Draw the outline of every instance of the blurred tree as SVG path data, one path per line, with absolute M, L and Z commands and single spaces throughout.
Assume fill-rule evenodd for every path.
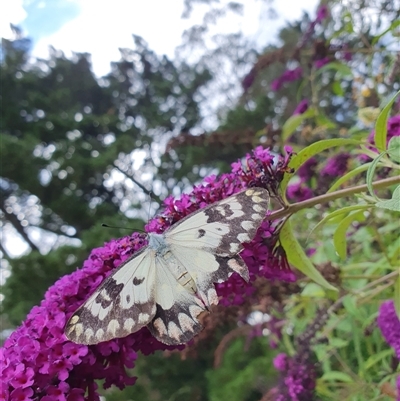
M 141 38 L 135 37 L 135 50 L 121 49 L 121 61 L 112 64 L 112 72 L 102 79 L 96 79 L 92 73 L 89 54 L 75 54 L 71 60 L 52 48 L 49 60 L 29 61 L 29 41 L 20 39 L 20 33 L 15 27 L 16 41 L 3 40 L 0 78 L 2 106 L 0 124 L 2 168 L 0 186 L 2 194 L 1 208 L 5 240 L 1 250 L 11 266 L 12 279 L 7 280 L 2 292 L 7 298 L 2 305 L 3 313 L 12 313 L 10 321 L 18 323 L 34 304 L 39 302 L 45 290 L 54 280 L 82 263 L 83 254 L 76 250 L 80 257 L 70 264 L 71 249 L 59 252 L 60 261 L 55 269 L 54 253 L 43 255 L 63 245 L 80 245 L 85 252 L 116 234 L 100 228 L 102 222 L 119 226 L 127 218 L 136 218 L 127 225 L 132 229 L 143 226 L 143 222 L 148 216 L 149 191 L 154 189 L 153 199 L 160 203 L 159 196 L 164 197 L 177 182 L 162 176 L 160 181 L 155 179 L 159 167 L 158 156 L 163 143 L 184 126 L 193 127 L 200 121 L 197 96 L 198 89 L 211 78 L 207 71 L 182 65 L 176 66 L 165 57 L 159 57 L 149 50 Z M 10 240 L 18 235 L 36 255 L 32 254 L 19 260 L 8 256 Z M 23 278 L 29 271 L 28 259 L 34 261 L 39 279 L 28 297 L 23 283 L 29 285 Z M 163 168 L 168 174 L 173 168 Z

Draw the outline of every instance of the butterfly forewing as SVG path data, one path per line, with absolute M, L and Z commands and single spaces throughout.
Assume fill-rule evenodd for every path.
M 242 242 L 251 242 L 269 207 L 269 196 L 267 190 L 259 188 L 250 188 L 191 214 L 174 225 L 162 235 L 150 234 L 153 244 L 126 262 L 102 284 L 88 300 L 74 313 L 67 324 L 65 332 L 69 339 L 77 343 L 92 344 L 127 335 L 136 331 L 146 324 L 154 336 L 162 342 L 171 345 L 185 343 L 203 329 L 197 317 L 211 305 L 219 304 L 214 283 L 226 281 L 233 272 L 240 274 L 245 280 L 249 279 L 248 268 L 238 254 L 243 248 Z
M 117 271 L 107 278 L 99 288 L 92 295 L 71 317 L 66 325 L 65 334 L 72 341 L 83 344 L 94 344 L 115 338 L 124 337 L 146 325 L 153 319 L 156 309 L 154 294 L 156 273 L 154 251 L 147 248 L 120 266 Z
M 217 255 L 225 257 L 238 254 L 243 248 L 242 242 L 250 242 L 255 235 L 260 224 L 264 218 L 269 205 L 269 195 L 267 190 L 260 188 L 248 189 L 205 208 L 188 216 L 177 223 L 166 233 L 166 241 L 171 244 L 192 248 L 208 250 Z

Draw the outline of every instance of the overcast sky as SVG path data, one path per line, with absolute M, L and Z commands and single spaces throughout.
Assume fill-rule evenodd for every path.
M 119 61 L 118 47 L 133 47 L 132 33 L 141 36 L 149 43 L 149 47 L 157 53 L 173 57 L 175 48 L 181 43 L 182 32 L 202 20 L 203 13 L 208 7 L 196 5 L 192 16 L 188 19 L 182 20 L 183 0 L 114 0 L 110 1 L 88 0 L 2 0 L 0 8 L 0 36 L 7 38 L 11 38 L 10 23 L 21 27 L 26 35 L 33 39 L 33 56 L 48 58 L 48 46 L 51 45 L 69 55 L 71 51 L 91 53 L 94 72 L 99 76 L 109 73 L 110 61 Z M 274 40 L 277 30 L 288 20 L 292 21 L 300 17 L 305 10 L 314 15 L 319 0 L 275 0 L 272 4 L 279 16 L 278 20 L 266 20 L 267 2 L 260 0 L 237 0 L 245 5 L 243 16 L 230 16 L 218 24 L 213 33 L 234 32 L 241 30 L 244 34 L 257 40 L 262 46 Z M 220 0 L 223 5 L 229 0 Z

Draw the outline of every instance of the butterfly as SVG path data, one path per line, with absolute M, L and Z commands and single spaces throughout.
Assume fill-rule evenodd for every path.
M 203 329 L 198 318 L 200 314 L 210 310 L 211 305 L 218 305 L 218 298 L 214 284 L 226 281 L 234 271 L 245 280 L 249 281 L 249 270 L 239 254 L 243 248 L 242 243 L 251 241 L 264 218 L 269 205 L 269 195 L 267 189 L 257 188 L 250 188 L 210 205 L 187 216 L 173 225 L 162 234 L 148 233 L 148 245 L 123 263 L 114 273 L 107 278 L 82 306 L 77 309 L 66 324 L 65 333 L 69 340 L 82 344 L 95 344 L 112 339 L 126 336 L 146 326 L 157 340 L 169 345 L 185 344 Z

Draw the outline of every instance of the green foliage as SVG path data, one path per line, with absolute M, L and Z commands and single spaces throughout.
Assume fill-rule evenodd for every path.
M 42 255 L 39 251 L 34 251 L 13 261 L 13 267 L 11 276 L 7 279 L 6 283 L 2 288 L 2 292 L 5 297 L 1 305 L 2 313 L 6 313 L 8 318 L 9 322 L 18 327 L 34 305 L 39 305 L 44 295 L 44 291 L 52 285 L 62 276 L 75 270 L 82 265 L 87 253 L 74 247 L 63 246 L 46 255 Z
M 209 370 L 206 374 L 209 384 L 209 401 L 216 401 L 224 399 L 228 399 L 234 401 L 258 401 L 267 388 L 269 388 L 276 378 L 276 373 L 273 369 L 270 363 L 272 352 L 268 350 L 268 344 L 264 338 L 256 338 L 251 340 L 249 339 L 238 339 L 231 343 L 225 352 L 221 366 L 214 370 Z

